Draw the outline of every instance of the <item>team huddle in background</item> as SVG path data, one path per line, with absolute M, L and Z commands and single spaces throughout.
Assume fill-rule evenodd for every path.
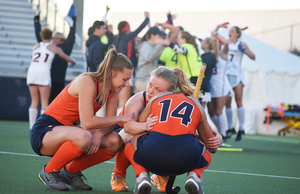
M 242 103 L 243 88 L 246 84 L 241 65 L 242 58 L 245 53 L 250 59 L 255 60 L 255 56 L 246 43 L 239 41 L 243 30 L 236 26 L 230 27 L 228 23 L 221 24 L 212 30 L 210 37 L 197 38 L 181 27 L 173 24 L 175 16 L 168 12 L 166 21 L 150 26 L 149 12 L 144 13 L 145 19 L 137 29 L 132 29 L 127 21 L 118 22 L 118 35 L 113 34 L 113 27 L 106 22 L 106 16 L 110 8 L 106 6 L 106 14 L 102 21 L 95 21 L 88 31 L 89 38 L 86 42 L 86 52 L 87 70 L 73 80 L 68 85 L 64 86 L 67 63 L 75 65 L 76 61 L 68 56 L 72 50 L 75 38 L 76 15 L 72 18 L 74 23 L 66 40 L 61 33 L 56 33 L 52 38 L 52 31 L 44 27 L 42 31 L 38 16 L 34 17 L 35 30 L 38 43 L 33 47 L 32 59 L 27 76 L 27 82 L 30 91 L 32 102 L 29 108 L 30 140 L 33 150 L 39 155 L 52 157 L 39 174 L 39 179 L 50 190 L 68 191 L 68 185 L 77 190 L 92 190 L 81 171 L 95 165 L 111 159 L 116 156 L 115 166 L 112 170 L 111 183 L 112 190 L 125 192 L 129 190 L 126 183 L 126 169 L 132 164 L 135 172 L 136 183 L 133 193 L 151 193 L 153 184 L 161 192 L 166 192 L 166 186 L 170 177 L 187 173 L 185 188 L 188 194 L 203 193 L 202 182 L 202 173 L 211 163 L 211 153 L 215 153 L 220 145 L 237 132 L 236 141 L 240 141 L 244 134 L 245 110 Z M 237 105 L 239 127 L 238 132 L 233 128 L 231 103 L 233 94 Z M 206 64 L 206 69 L 198 98 L 194 98 L 195 88 L 202 64 Z M 230 28 L 228 40 L 218 33 L 219 28 Z M 206 106 L 210 118 L 219 131 L 213 131 L 207 120 L 207 116 L 204 110 Z M 149 25 L 146 34 L 139 38 L 140 32 Z M 197 42 L 200 42 L 204 53 L 200 55 Z M 39 99 L 42 105 L 39 117 L 37 119 Z M 98 113 L 103 106 L 104 114 Z M 224 115 L 222 109 L 226 107 Z

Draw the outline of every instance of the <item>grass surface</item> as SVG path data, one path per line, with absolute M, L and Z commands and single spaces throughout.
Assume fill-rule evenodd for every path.
M 293 194 L 300 193 L 300 136 L 275 136 L 253 135 L 246 135 L 244 139 L 240 142 L 235 142 L 233 137 L 226 142 L 236 148 L 243 148 L 243 152 L 228 152 L 220 151 L 212 155 L 212 161 L 210 166 L 204 171 L 202 184 L 206 194 L 224 193 L 237 194 L 251 193 L 260 194 L 265 194 L 286 193 Z M 39 157 L 32 151 L 29 140 L 28 122 L 12 121 L 0 121 L 0 193 L 29 193 L 33 194 L 42 193 L 60 193 L 62 192 L 49 191 L 39 180 L 37 176 L 50 159 L 49 157 Z M 69 193 L 98 193 L 117 194 L 111 190 L 110 183 L 111 174 L 114 167 L 114 159 L 109 161 L 92 167 L 83 171 L 87 179 L 89 184 L 93 187 L 93 191 L 79 191 L 70 189 Z M 128 169 L 126 182 L 129 188 L 129 193 L 132 193 L 135 183 L 134 172 L 131 165 Z M 184 189 L 184 184 L 186 175 L 181 175 L 176 178 L 174 186 L 181 186 L 181 193 L 186 193 Z M 159 193 L 153 185 L 152 190 L 152 194 Z

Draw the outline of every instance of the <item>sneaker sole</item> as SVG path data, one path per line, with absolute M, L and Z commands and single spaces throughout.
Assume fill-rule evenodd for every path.
M 188 193 L 189 194 L 197 194 L 198 193 L 198 189 L 194 182 L 190 181 L 185 184 L 185 189 Z
M 145 194 L 150 193 L 151 189 L 151 185 L 149 185 L 148 181 L 143 181 L 139 184 L 142 186 L 138 187 L 138 191 L 140 191 L 137 193 L 141 194 Z
M 62 189 L 54 188 L 46 184 L 46 183 L 42 178 L 39 173 L 38 176 L 38 177 L 41 182 L 45 185 L 46 185 L 46 186 L 48 190 L 61 191 L 68 191 L 69 189 L 68 188 Z

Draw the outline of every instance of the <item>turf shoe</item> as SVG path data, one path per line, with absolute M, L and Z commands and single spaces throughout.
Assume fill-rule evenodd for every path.
M 245 133 L 244 130 L 239 129 L 239 131 L 238 132 L 235 140 L 238 141 L 240 141 L 243 137 Z
M 151 177 L 151 183 L 155 186 L 157 187 L 159 192 L 166 192 L 166 188 L 168 177 L 158 176 L 160 175 L 153 174 Z
M 113 173 L 112 174 L 110 183 L 113 191 L 126 192 L 128 191 L 128 188 L 125 182 L 126 175 L 121 175 Z
M 197 176 L 195 172 L 189 172 L 187 176 L 187 178 L 185 184 L 185 190 L 186 190 L 188 194 L 203 194 L 203 188 L 201 184 L 202 180 Z
M 46 185 L 46 186 L 49 190 L 64 191 L 68 191 L 69 189 L 62 180 L 58 172 L 49 173 L 45 172 L 45 166 L 38 176 L 40 181 Z
M 151 192 L 151 186 L 149 174 L 147 172 L 143 172 L 136 178 L 136 182 L 135 187 L 133 193 L 136 194 L 150 194 Z
M 62 168 L 60 172 L 60 176 L 62 177 L 63 182 L 69 185 L 76 190 L 92 190 L 92 188 L 89 184 L 85 183 L 83 179 L 87 180 L 86 178 L 80 171 L 76 173 L 71 173 L 65 170 L 65 168 Z
M 236 134 L 236 132 L 235 128 L 230 128 L 232 129 L 228 129 L 226 132 L 226 139 L 230 139 L 232 135 Z

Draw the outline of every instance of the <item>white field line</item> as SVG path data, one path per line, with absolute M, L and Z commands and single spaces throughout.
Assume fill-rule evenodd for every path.
M 209 170 L 207 169 L 204 171 L 209 172 L 223 173 L 230 174 L 246 175 L 253 176 L 258 176 L 263 177 L 276 178 L 289 179 L 296 180 L 300 180 L 300 177 L 296 177 L 280 176 L 273 175 L 257 174 L 251 173 L 235 172 L 225 171 L 213 170 Z M 0 154 L 19 155 L 17 156 L 25 156 L 42 157 L 46 157 L 44 156 L 40 156 L 33 154 L 26 154 L 20 153 L 6 152 L 0 151 Z M 115 164 L 115 162 L 111 161 L 107 161 L 104 163 L 108 163 Z
M 300 141 L 290 140 L 283 140 L 271 139 L 265 138 L 253 137 L 249 137 L 245 136 L 242 138 L 246 139 L 257 140 L 267 141 L 276 142 L 289 143 L 296 144 L 300 144 Z

